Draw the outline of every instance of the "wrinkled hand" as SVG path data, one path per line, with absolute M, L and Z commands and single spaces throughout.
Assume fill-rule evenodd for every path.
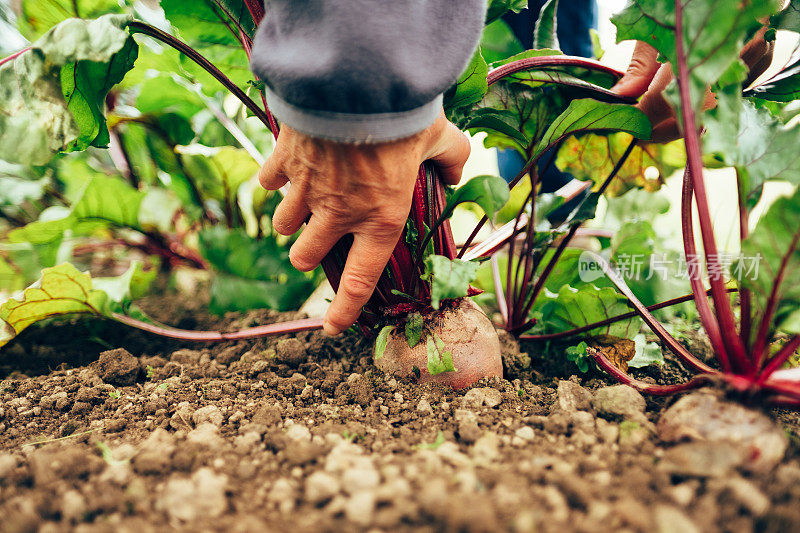
M 261 170 L 260 180 L 265 189 L 275 190 L 290 182 L 290 190 L 274 212 L 273 226 L 280 234 L 291 235 L 307 224 L 290 251 L 290 261 L 300 271 L 312 271 L 342 236 L 351 233 L 354 238 L 336 296 L 329 309 L 324 321 L 325 332 L 333 336 L 348 328 L 358 317 L 364 304 L 368 301 L 396 245 L 408 217 L 419 166 L 426 160 L 434 160 L 444 182 L 451 185 L 458 183 L 470 150 L 469 142 L 463 133 L 442 114 L 432 126 L 415 136 L 392 142 L 376 144 L 344 144 L 313 138 L 283 126 L 274 151 Z
M 611 90 L 622 96 L 641 97 L 637 105 L 650 119 L 653 125 L 652 142 L 667 142 L 681 137 L 679 126 L 671 107 L 663 96 L 663 92 L 673 79 L 671 64 L 662 64 L 657 61 L 658 53 L 651 45 L 637 41 L 631 62 L 625 74 Z M 767 28 L 762 28 L 742 50 L 740 56 L 749 69 L 749 75 L 744 85 L 748 85 L 757 79 L 769 66 L 772 60 L 774 42 L 766 42 L 763 35 Z M 716 104 L 714 95 L 709 89 L 704 104 L 704 109 L 712 109 Z

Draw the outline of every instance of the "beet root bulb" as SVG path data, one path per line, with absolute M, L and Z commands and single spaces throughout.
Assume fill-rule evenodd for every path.
M 503 374 L 499 340 L 496 330 L 489 319 L 473 301 L 465 298 L 456 307 L 433 312 L 423 317 L 424 330 L 421 341 L 414 347 L 410 347 L 403 328 L 397 328 L 389 335 L 385 351 L 382 356 L 376 359 L 376 366 L 386 373 L 401 376 L 407 376 L 417 374 L 415 368 L 419 370 L 418 383 L 436 382 L 449 385 L 456 389 L 463 389 L 486 377 L 502 377 Z M 439 345 L 444 347 L 441 353 L 449 352 L 455 371 L 448 371 L 432 374 L 429 370 L 429 350 L 427 341 L 432 338 L 437 338 Z

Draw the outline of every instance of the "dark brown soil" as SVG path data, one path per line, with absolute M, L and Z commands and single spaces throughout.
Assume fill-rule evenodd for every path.
M 674 400 L 648 398 L 646 413 L 633 418 L 606 414 L 596 406 L 597 390 L 609 384 L 600 376 L 570 377 L 569 363 L 559 364 L 557 348 L 545 355 L 539 346 L 520 347 L 503 336 L 506 379 L 483 383 L 467 393 L 433 386 L 422 387 L 380 374 L 371 363 L 370 346 L 353 334 L 332 340 L 316 332 L 258 341 L 199 346 L 159 340 L 100 321 L 32 328 L 0 357 L 0 531 L 162 531 L 169 528 L 198 531 L 498 531 L 800 531 L 800 421 L 796 413 L 771 413 L 793 440 L 783 460 L 773 469 L 755 474 L 734 467 L 690 473 L 664 467 L 671 448 L 658 440 L 651 425 Z M 203 314 L 199 303 L 176 305 L 174 299 L 149 301 L 145 309 L 161 320 L 186 328 L 237 328 L 280 318 L 265 312 L 228 316 L 223 322 Z M 655 381 L 670 379 L 681 370 L 673 365 L 649 374 Z M 572 382 L 559 388 L 559 377 Z

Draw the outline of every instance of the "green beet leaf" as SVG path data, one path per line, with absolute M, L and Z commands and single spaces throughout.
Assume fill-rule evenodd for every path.
M 488 24 L 499 18 L 510 10 L 517 13 L 524 9 L 528 8 L 528 4 L 527 0 L 489 0 L 485 24 Z
M 481 49 L 479 47 L 465 70 L 460 76 L 454 85 L 446 92 L 445 96 L 444 107 L 447 112 L 451 110 L 475 104 L 481 100 L 488 90 L 487 78 L 488 70 L 488 66 L 481 53 Z
M 590 283 L 577 289 L 567 285 L 562 287 L 556 295 L 546 290 L 542 298 L 546 299 L 542 308 L 543 320 L 551 331 L 563 331 L 583 326 L 631 311 L 626 298 L 614 289 L 609 287 L 598 288 Z M 636 317 L 623 321 L 619 321 L 603 327 L 595 328 L 587 333 L 591 336 L 606 335 L 612 337 L 631 339 L 638 333 L 642 323 L 641 318 Z
M 44 166 L 57 152 L 83 150 L 91 146 L 105 146 L 108 142 L 108 132 L 103 112 L 104 100 L 107 93 L 132 67 L 138 53 L 138 47 L 126 29 L 129 19 L 121 15 L 108 15 L 96 20 L 67 19 L 49 31 L 33 44 L 30 50 L 0 66 L 0 158 L 10 162 Z
M 94 19 L 103 15 L 123 12 L 119 0 L 22 0 L 18 23 L 21 33 L 31 40 L 36 39 L 56 25 L 70 18 Z
M 707 130 L 703 143 L 704 152 L 711 154 L 719 161 L 727 166 L 733 166 L 739 170 L 739 182 L 752 207 L 758 200 L 763 183 L 770 180 L 785 180 L 795 184 L 800 184 L 800 153 L 796 148 L 799 129 L 795 126 L 787 126 L 782 124 L 765 109 L 756 107 L 750 102 L 741 100 L 738 96 L 739 89 L 735 88 L 733 95 L 720 93 L 717 108 L 709 112 L 705 122 Z
M 238 85 L 243 88 L 253 79 L 247 56 L 236 35 L 239 29 L 251 37 L 255 34 L 255 26 L 244 2 L 240 0 L 200 0 L 189 2 L 182 0 L 162 0 L 161 4 L 167 18 L 176 30 L 177 35 L 209 60 Z M 188 58 L 181 56 L 181 62 L 186 74 L 200 83 L 207 94 L 214 94 L 221 89 L 219 82 Z
M 533 152 L 533 157 L 539 156 L 552 146 L 571 135 L 589 132 L 625 132 L 638 139 L 647 139 L 651 136 L 652 127 L 647 117 L 635 107 L 622 104 L 612 104 L 601 102 L 591 99 L 579 99 L 571 102 L 566 110 L 549 126 Z
M 388 343 L 389 336 L 395 328 L 395 326 L 387 325 L 382 328 L 377 336 L 376 341 L 374 352 L 374 356 L 375 360 L 379 360 L 384 354 Z
M 59 316 L 75 314 L 88 314 L 98 316 L 110 316 L 114 308 L 132 295 L 142 290 L 142 285 L 135 286 L 134 280 L 138 283 L 143 283 L 139 264 L 134 263 L 128 272 L 116 280 L 108 279 L 102 280 L 96 287 L 89 273 L 81 272 L 71 264 L 67 263 L 55 267 L 43 269 L 40 280 L 19 295 L 0 302 L 0 349 L 7 344 L 26 328 L 39 321 Z
M 426 342 L 427 356 L 427 369 L 429 374 L 433 376 L 446 372 L 454 372 L 458 370 L 453 366 L 452 351 L 446 350 L 445 344 L 437 334 L 428 337 Z
M 638 143 L 622 166 L 606 191 L 606 196 L 617 197 L 635 188 L 641 188 L 651 192 L 660 189 L 666 178 L 685 166 L 685 150 L 682 141 L 676 141 L 666 144 Z M 567 172 L 577 179 L 594 181 L 598 186 L 612 171 L 626 150 L 632 138 L 631 134 L 619 132 L 608 135 L 589 134 L 568 137 L 562 144 L 557 157 L 556 164 L 560 170 Z
M 87 235 L 100 228 L 107 227 L 141 230 L 145 229 L 148 222 L 158 226 L 170 220 L 178 206 L 177 202 L 158 202 L 163 207 L 169 205 L 171 210 L 160 213 L 154 213 L 149 209 L 144 211 L 142 218 L 142 205 L 147 199 L 165 195 L 163 191 L 155 192 L 149 195 L 137 190 L 121 179 L 97 174 L 88 178 L 72 208 L 52 207 L 42 212 L 39 220 L 8 233 L 8 238 L 10 242 L 40 244 L 49 243 L 59 240 L 67 230 L 76 235 Z
M 641 368 L 653 365 L 662 365 L 665 361 L 660 345 L 655 342 L 646 342 L 644 333 L 634 336 L 635 352 L 634 356 L 627 364 L 629 368 Z
M 700 109 L 708 86 L 714 84 L 733 69 L 738 71 L 737 81 L 741 81 L 744 73 L 740 66 L 739 53 L 745 42 L 762 25 L 759 20 L 778 11 L 782 5 L 779 0 L 699 0 L 690 2 L 683 2 L 684 48 L 691 81 L 692 102 L 696 109 Z M 612 18 L 612 22 L 617 26 L 617 42 L 629 39 L 643 41 L 655 47 L 673 66 L 674 71 L 677 67 L 675 12 L 675 3 L 671 1 L 655 0 L 632 0 L 625 9 Z
M 220 314 L 229 311 L 244 311 L 261 308 L 268 308 L 283 311 L 293 309 L 314 290 L 315 279 L 295 270 L 288 260 L 288 248 L 278 244 L 274 237 L 266 236 L 259 240 L 251 238 L 241 229 L 228 229 L 221 225 L 203 230 L 199 236 L 199 247 L 201 253 L 215 271 L 211 287 L 211 311 Z
M 438 309 L 442 300 L 465 297 L 468 293 L 470 283 L 475 279 L 479 267 L 479 263 L 455 259 L 451 260 L 446 257 L 438 255 L 429 255 L 425 260 L 425 273 L 422 278 L 431 283 L 431 304 L 434 309 Z
M 405 326 L 405 334 L 408 345 L 410 348 L 414 348 L 420 341 L 423 333 L 423 320 L 422 315 L 418 312 L 410 314 Z
M 509 198 L 509 187 L 505 180 L 497 176 L 482 175 L 471 179 L 459 188 L 451 195 L 443 212 L 441 218 L 445 219 L 450 217 L 457 206 L 461 204 L 470 202 L 479 205 L 490 219 L 494 218 L 495 213 L 505 205 Z
M 542 8 L 534 29 L 534 38 L 533 49 L 559 49 L 557 34 L 557 11 L 559 0 L 548 0 Z
M 775 295 L 775 314 L 770 327 L 791 334 L 800 334 L 800 284 L 796 281 L 800 270 L 800 190 L 796 190 L 792 197 L 782 197 L 776 200 L 759 222 L 754 231 L 742 243 L 742 257 L 731 266 L 731 277 L 742 286 L 751 290 L 753 314 L 756 317 L 763 317 L 771 294 Z

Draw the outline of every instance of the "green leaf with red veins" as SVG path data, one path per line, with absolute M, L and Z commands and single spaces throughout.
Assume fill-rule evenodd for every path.
M 601 102 L 591 99 L 581 99 L 572 101 L 564 112 L 551 124 L 538 143 L 532 153 L 533 157 L 541 155 L 548 149 L 569 136 L 581 133 L 596 132 L 625 132 L 638 139 L 648 139 L 651 134 L 652 128 L 649 120 L 646 115 L 633 106 L 622 104 L 612 104 Z
M 752 293 L 753 316 L 763 317 L 770 297 L 774 294 L 775 312 L 771 327 L 787 333 L 796 334 L 800 333 L 800 283 L 796 282 L 800 275 L 800 188 L 790 197 L 782 197 L 776 200 L 758 223 L 754 231 L 742 243 L 742 257 L 731 266 L 731 277 L 744 287 L 750 289 Z
M 563 331 L 583 326 L 625 313 L 631 310 L 626 298 L 614 289 L 609 287 L 599 288 L 591 284 L 587 284 L 578 289 L 564 285 L 556 295 L 546 290 L 542 296 L 546 301 L 542 307 L 543 321 L 548 326 L 547 331 Z M 604 335 L 617 338 L 632 339 L 639 333 L 642 322 L 640 318 L 636 317 L 630 319 L 616 322 L 606 326 L 595 328 L 586 334 L 593 336 Z
M 510 193 L 507 182 L 498 176 L 482 175 L 473 178 L 457 189 L 451 195 L 441 216 L 448 219 L 456 207 L 463 203 L 476 203 L 490 219 L 494 218 L 496 212 L 500 210 L 508 201 Z
M 740 64 L 739 53 L 745 43 L 762 25 L 759 20 L 778 11 L 783 3 L 779 0 L 683 0 L 684 48 L 691 79 L 693 105 L 699 110 L 705 97 L 707 87 L 714 84 L 735 64 Z M 676 73 L 675 4 L 673 0 L 631 0 L 623 11 L 611 18 L 617 29 L 617 43 L 626 40 L 638 40 L 649 44 L 658 50 L 665 59 L 671 63 Z
M 425 258 L 425 273 L 421 278 L 431 283 L 431 304 L 434 309 L 438 309 L 442 300 L 460 298 L 467 295 L 470 283 L 474 280 L 480 265 L 474 262 L 457 259 L 451 260 L 446 257 L 438 255 L 431 255 Z
M 83 150 L 90 146 L 104 146 L 108 141 L 108 132 L 103 112 L 105 95 L 132 67 L 139 49 L 126 29 L 129 19 L 120 15 L 108 15 L 96 20 L 88 21 L 77 19 L 66 20 L 48 32 L 33 44 L 30 50 L 0 66 L 0 158 L 10 162 L 31 165 L 45 165 L 57 152 Z
M 660 189 L 666 178 L 685 166 L 685 149 L 682 141 L 674 141 L 668 144 L 638 143 L 634 148 L 614 179 L 606 190 L 606 196 L 616 197 L 636 188 L 652 192 Z M 577 179 L 594 181 L 596 186 L 609 175 L 627 148 L 632 139 L 632 135 L 625 133 L 617 133 L 608 135 L 589 134 L 569 137 L 560 147 L 556 163 L 559 169 L 569 173 Z
M 464 72 L 461 74 L 456 82 L 444 95 L 444 107 L 446 112 L 450 113 L 451 110 L 473 105 L 481 100 L 488 90 L 487 78 L 488 70 L 488 66 L 481 53 L 481 49 L 479 47 Z
M 77 314 L 89 314 L 97 316 L 110 316 L 113 304 L 121 304 L 131 293 L 130 285 L 136 277 L 131 271 L 117 279 L 122 285 L 127 283 L 130 287 L 116 286 L 110 278 L 103 281 L 104 286 L 114 289 L 111 295 L 93 286 L 93 280 L 89 274 L 81 272 L 71 264 L 67 263 L 55 267 L 43 269 L 40 280 L 16 296 L 0 302 L 0 349 L 28 327 L 39 321 L 58 316 Z M 130 269 L 139 269 L 141 265 L 134 263 Z
M 796 149 L 799 129 L 796 125 L 786 126 L 776 119 L 765 109 L 756 107 L 750 102 L 742 100 L 735 95 L 721 94 L 717 108 L 708 112 L 706 120 L 707 133 L 704 137 L 703 149 L 706 154 L 713 154 L 716 159 L 725 165 L 739 169 L 740 186 L 745 191 L 751 206 L 759 199 L 761 186 L 768 180 L 784 180 L 794 184 L 800 184 L 800 152 Z
M 208 59 L 238 85 L 245 90 L 248 82 L 254 79 L 246 53 L 237 36 L 240 26 L 246 35 L 254 35 L 255 28 L 245 4 L 240 0 L 197 0 L 189 2 L 182 0 L 162 0 L 161 5 L 177 36 Z M 188 58 L 181 56 L 182 66 L 191 79 L 200 82 L 206 94 L 215 95 L 220 89 L 219 83 L 205 71 Z

